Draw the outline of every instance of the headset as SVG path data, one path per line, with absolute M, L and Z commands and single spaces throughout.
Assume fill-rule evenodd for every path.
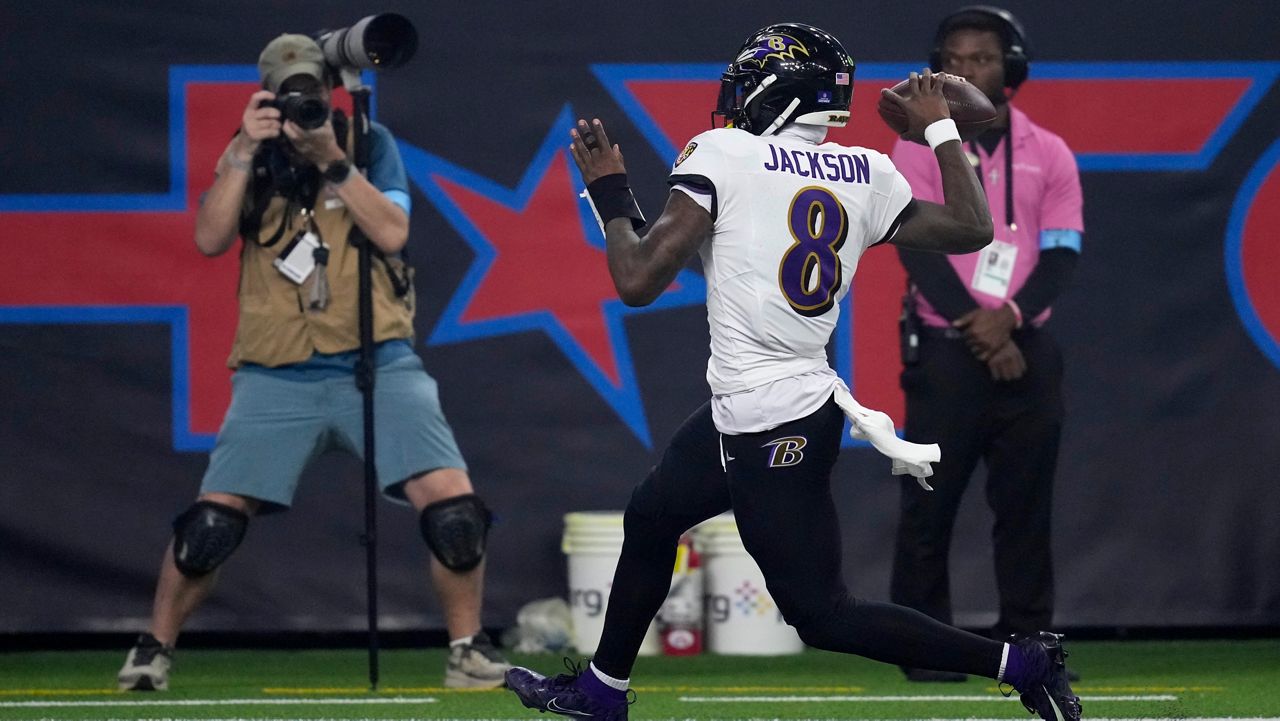
M 1028 77 L 1031 52 L 1027 35 L 1021 24 L 1011 12 L 999 7 L 984 5 L 974 5 L 964 7 L 945 17 L 940 23 L 934 37 L 933 47 L 929 55 L 929 64 L 934 73 L 941 70 L 942 46 L 948 34 L 958 27 L 964 27 L 976 20 L 994 20 L 1003 41 L 1004 83 L 1006 87 L 1016 90 Z

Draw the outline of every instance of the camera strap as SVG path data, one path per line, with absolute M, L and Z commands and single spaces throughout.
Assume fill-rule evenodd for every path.
M 298 165 L 291 158 L 285 141 L 281 140 L 264 141 L 253 161 L 252 185 L 251 190 L 252 198 L 248 212 L 242 215 L 240 225 L 240 236 L 247 239 L 258 236 L 262 228 L 262 222 L 273 197 L 279 196 L 285 199 L 286 207 L 282 215 L 280 224 L 268 238 L 256 240 L 260 246 L 266 248 L 274 246 L 282 239 L 294 212 L 309 213 L 314 207 L 323 182 L 318 169 L 312 165 Z
M 407 250 L 402 250 L 400 256 L 403 263 L 403 270 L 399 272 L 388 262 L 386 254 L 367 238 L 358 226 L 353 226 L 347 240 L 354 248 L 366 243 L 369 247 L 371 256 L 379 260 L 392 286 L 393 292 L 397 298 L 404 298 L 411 289 L 410 266 L 408 262 Z
M 265 143 L 261 151 L 255 156 L 250 211 L 241 217 L 240 229 L 242 238 L 256 238 L 260 232 L 263 218 L 273 196 L 280 195 L 287 203 L 279 225 L 269 237 L 257 240 L 258 245 L 268 249 L 281 241 L 295 213 L 305 216 L 306 224 L 300 232 L 313 232 L 320 238 L 320 232 L 314 220 L 314 209 L 324 182 L 315 166 L 298 167 L 291 163 L 287 152 L 282 143 Z M 388 263 L 385 254 L 367 239 L 359 227 L 353 224 L 347 240 L 354 247 L 367 242 L 374 257 L 380 260 L 397 298 L 404 298 L 412 288 L 407 253 L 401 252 L 405 270 L 399 272 Z M 320 247 L 314 251 L 318 273 L 310 294 L 309 307 L 314 310 L 322 310 L 327 306 L 330 295 L 325 268 L 328 261 L 329 249 L 321 237 Z M 333 108 L 332 121 L 336 137 L 344 139 L 344 145 L 351 151 L 351 121 L 341 109 Z

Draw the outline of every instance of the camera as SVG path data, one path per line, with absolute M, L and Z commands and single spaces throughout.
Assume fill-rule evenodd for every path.
M 410 60 L 416 51 L 418 39 L 416 30 L 409 19 L 396 13 L 384 13 L 365 17 L 349 27 L 330 31 L 322 31 L 315 36 L 328 64 L 337 68 L 364 69 L 387 69 L 402 66 Z
M 290 92 L 278 95 L 274 100 L 263 101 L 259 107 L 274 107 L 280 110 L 283 119 L 292 121 L 301 128 L 307 130 L 313 130 L 322 126 L 330 119 L 330 106 L 321 96 L 304 94 L 299 92 Z

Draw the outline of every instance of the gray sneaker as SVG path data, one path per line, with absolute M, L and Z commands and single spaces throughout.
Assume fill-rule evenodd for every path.
M 493 645 L 486 633 L 480 632 L 473 636 L 469 643 L 450 647 L 445 677 L 445 686 L 451 688 L 496 688 L 504 685 L 506 671 L 512 667 Z
M 149 633 L 140 635 L 137 641 L 128 654 L 124 664 L 118 674 L 118 688 L 123 691 L 163 691 L 168 689 L 168 680 L 174 649 L 161 643 Z

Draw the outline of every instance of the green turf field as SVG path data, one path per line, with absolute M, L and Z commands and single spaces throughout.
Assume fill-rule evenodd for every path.
M 525 709 L 506 691 L 452 691 L 439 687 L 444 666 L 444 649 L 383 651 L 381 688 L 376 694 L 366 691 L 364 651 L 260 651 L 180 650 L 168 693 L 122 693 L 114 691 L 114 675 L 125 654 L 120 652 L 42 652 L 0 654 L 0 719 L 491 719 L 550 718 Z M 1024 719 L 1028 716 L 1016 700 L 1003 698 L 990 681 L 974 678 L 963 684 L 908 684 L 895 668 L 847 656 L 810 651 L 798 656 L 771 658 L 704 656 L 689 658 L 641 658 L 633 675 L 638 701 L 631 709 L 630 719 Z M 1069 642 L 1070 665 L 1083 676 L 1077 687 L 1087 718 L 1201 719 L 1252 718 L 1280 720 L 1280 640 L 1234 642 Z M 558 656 L 517 656 L 511 660 L 546 673 L 562 670 Z

